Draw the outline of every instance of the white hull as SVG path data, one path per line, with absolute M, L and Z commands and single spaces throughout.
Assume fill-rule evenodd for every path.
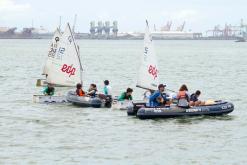
M 65 103 L 67 102 L 66 97 L 67 96 L 53 96 L 37 95 L 33 95 L 33 102 L 36 103 Z
M 133 107 L 133 102 L 131 101 L 120 101 L 114 100 L 112 104 L 112 109 L 119 110 L 126 110 L 131 107 Z

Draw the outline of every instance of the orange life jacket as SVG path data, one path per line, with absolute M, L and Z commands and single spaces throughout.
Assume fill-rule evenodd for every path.
M 186 91 L 179 91 L 178 96 L 177 94 L 177 99 L 187 99 L 188 100 L 189 99 L 187 94 Z
M 85 96 L 85 92 L 81 89 L 77 89 L 77 92 L 76 92 L 78 96 Z

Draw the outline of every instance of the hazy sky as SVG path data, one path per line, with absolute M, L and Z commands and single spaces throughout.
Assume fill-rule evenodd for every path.
M 172 20 L 174 29 L 184 21 L 186 21 L 186 30 L 192 29 L 193 32 L 201 31 L 203 32 L 217 24 L 224 26 L 225 23 L 230 23 L 234 25 L 239 23 L 241 18 L 247 21 L 247 16 L 246 12 L 247 6 L 247 0 L 120 0 L 122 1 L 114 0 L 0 0 L 0 27 L 5 26 L 10 27 L 15 26 L 19 28 L 30 26 L 33 19 L 34 26 L 38 26 L 42 25 L 46 28 L 52 31 L 57 27 L 59 20 L 59 16 L 62 16 L 62 23 L 70 22 L 72 25 L 74 16 L 77 13 L 77 18 L 76 31 L 88 32 L 89 28 L 89 22 L 92 20 L 98 21 L 99 20 L 105 21 L 107 20 L 111 21 L 116 20 L 118 21 L 120 31 L 144 31 L 145 19 L 147 18 L 151 24 L 156 24 L 157 28 L 166 23 L 166 21 Z

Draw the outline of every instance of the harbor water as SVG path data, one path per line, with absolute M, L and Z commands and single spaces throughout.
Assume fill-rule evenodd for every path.
M 1 67 L 0 82 L 0 164 L 129 164 L 214 164 L 221 165 L 230 164 L 234 165 L 247 164 L 246 154 L 247 150 L 247 106 L 246 102 L 247 92 L 247 44 L 230 41 L 154 41 L 154 45 L 158 59 L 160 79 L 169 89 L 178 90 L 181 84 L 187 84 L 190 93 L 198 89 L 202 91 L 201 100 L 218 99 L 230 101 L 235 104 L 235 111 L 226 116 L 216 117 L 198 117 L 151 120 L 140 120 L 134 117 L 128 117 L 126 111 L 108 109 L 80 108 L 69 104 L 51 105 L 33 103 L 32 98 L 33 94 L 40 94 L 42 89 L 35 86 L 36 79 L 42 78 L 41 73 L 49 47 L 50 40 L 0 40 L 0 63 Z M 78 40 L 83 68 L 83 85 L 86 90 L 90 83 L 96 83 L 99 91 L 103 91 L 103 80 L 109 79 L 115 95 L 117 95 L 128 87 L 132 87 L 134 91 L 134 99 L 141 99 L 144 91 L 135 87 L 136 79 L 143 49 L 143 41 L 118 40 L 114 41 L 98 40 Z M 56 89 L 59 95 L 66 93 L 70 89 Z

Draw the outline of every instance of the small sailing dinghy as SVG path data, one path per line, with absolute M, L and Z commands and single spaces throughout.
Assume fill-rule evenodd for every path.
M 52 40 L 51 48 L 48 54 L 47 60 L 45 65 L 44 68 L 43 72 L 46 76 L 46 83 L 52 84 L 53 86 L 70 87 L 75 87 L 77 83 L 82 83 L 82 68 L 79 53 L 78 47 L 75 42 L 74 37 L 69 24 L 68 23 L 63 34 L 61 34 L 58 30 L 56 31 Z M 66 97 L 67 96 L 52 96 L 38 95 L 34 95 L 33 98 L 34 102 L 47 103 L 60 103 L 67 102 Z
M 127 115 L 135 115 L 139 118 L 142 119 L 165 118 L 176 117 L 187 116 L 210 115 L 222 115 L 230 113 L 234 110 L 234 104 L 224 101 L 216 101 L 208 105 L 199 106 L 195 107 L 181 108 L 174 104 L 168 107 L 149 107 L 144 103 L 134 103 L 132 107 L 127 110 Z M 140 70 L 139 78 L 137 83 L 137 87 L 149 90 L 156 90 L 159 83 L 159 80 L 157 62 L 154 50 L 152 41 L 152 37 L 149 31 L 148 22 L 147 23 L 144 41 L 144 54 L 142 64 Z
M 149 91 L 152 90 L 152 91 L 157 90 L 157 89 L 159 82 L 158 68 L 156 55 L 154 50 L 152 38 L 151 34 L 149 30 L 148 22 L 146 21 L 147 26 L 146 27 L 144 39 L 144 49 L 143 53 L 141 57 L 141 62 L 138 76 L 137 81 L 136 87 L 138 87 Z M 119 109 L 123 110 L 132 109 L 132 108 L 137 106 L 138 105 L 145 105 L 147 101 L 143 100 L 140 100 L 131 102 L 127 101 L 117 101 L 114 103 L 114 107 L 116 107 Z

